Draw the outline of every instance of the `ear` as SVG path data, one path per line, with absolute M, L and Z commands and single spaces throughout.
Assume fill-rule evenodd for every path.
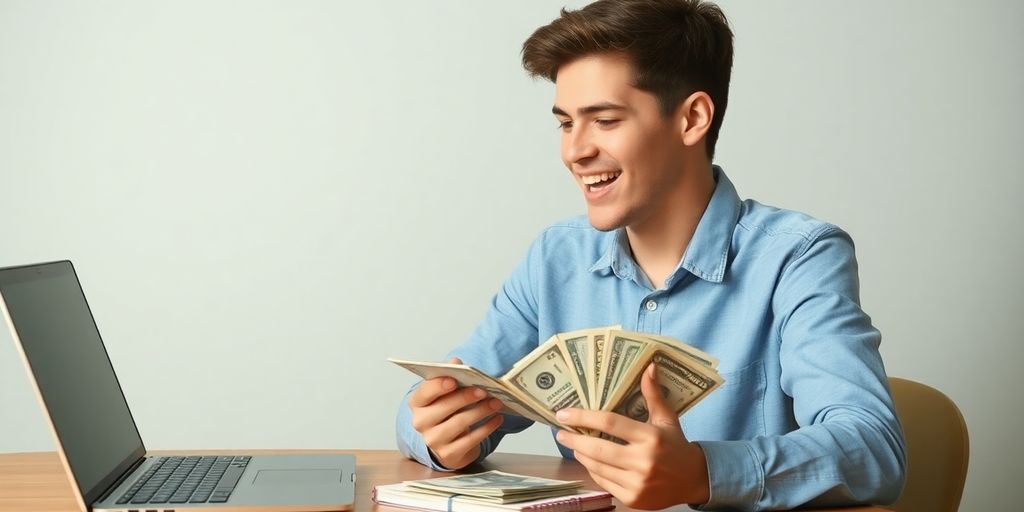
M 687 146 L 696 146 L 703 141 L 712 121 L 714 110 L 714 105 L 709 95 L 702 91 L 697 91 L 686 98 L 679 106 L 676 114 L 683 143 Z

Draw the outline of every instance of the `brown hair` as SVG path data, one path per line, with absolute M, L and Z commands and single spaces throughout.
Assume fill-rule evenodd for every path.
M 656 95 L 663 117 L 671 116 L 681 101 L 696 91 L 704 91 L 709 95 L 715 107 L 711 124 L 706 135 L 706 151 L 709 159 L 713 158 L 715 146 L 726 108 L 733 53 L 733 35 L 726 18 L 717 5 L 699 0 L 599 0 L 579 10 L 562 9 L 560 17 L 535 31 L 523 44 L 522 55 L 523 67 L 534 77 L 541 77 L 555 82 L 559 67 L 581 57 L 596 53 L 621 53 L 627 56 L 634 70 L 633 86 Z

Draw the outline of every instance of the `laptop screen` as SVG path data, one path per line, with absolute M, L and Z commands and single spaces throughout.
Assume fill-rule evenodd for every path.
M 32 266 L 0 269 L 0 293 L 17 338 L 20 342 L 61 446 L 86 504 L 96 499 L 122 471 L 143 455 L 145 450 L 72 265 L 66 261 Z

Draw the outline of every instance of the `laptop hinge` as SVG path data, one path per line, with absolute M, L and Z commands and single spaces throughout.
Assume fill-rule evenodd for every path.
M 142 457 L 127 468 L 97 499 L 96 502 L 101 502 L 109 497 L 111 493 L 115 490 L 146 460 L 146 457 Z

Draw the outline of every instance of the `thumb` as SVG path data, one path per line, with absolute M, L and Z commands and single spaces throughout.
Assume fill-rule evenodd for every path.
M 652 361 L 644 372 L 641 382 L 641 390 L 648 407 L 649 414 L 648 423 L 660 427 L 672 427 L 679 429 L 679 418 L 669 407 L 665 401 L 662 386 L 657 383 L 656 378 L 656 367 L 654 362 Z
M 456 357 L 452 357 L 448 362 L 451 364 L 463 364 L 462 360 L 460 358 Z

